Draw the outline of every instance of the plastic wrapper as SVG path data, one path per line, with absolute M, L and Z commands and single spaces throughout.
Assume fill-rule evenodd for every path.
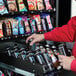
M 27 33 L 31 33 L 31 30 L 29 24 L 27 17 L 23 16 L 25 17 L 22 17 L 23 22 L 24 20 L 24 25 L 26 33 L 27 35 Z
M 43 0 L 36 0 L 37 6 L 38 11 L 39 10 L 43 10 L 44 9 Z
M 46 10 L 51 9 L 52 10 L 53 9 L 51 3 L 50 5 L 50 1 L 48 0 L 44 0 L 46 8 Z
M 41 20 L 40 15 L 33 15 L 33 19 L 36 21 L 37 25 L 38 32 L 42 31 Z
M 36 4 L 36 0 L 27 0 L 28 4 L 29 11 L 30 10 L 37 10 Z
M 7 1 L 9 12 L 17 12 L 18 11 L 17 8 L 16 1 L 14 0 L 7 0 Z
M 18 20 L 18 25 L 19 33 L 20 35 L 26 33 L 24 31 L 24 27 L 23 22 L 21 17 L 17 17 L 14 19 Z
M 3 14 L 1 15 L 8 13 L 7 8 L 6 8 L 4 3 L 3 0 L 0 0 L 0 14 Z
M 49 30 L 53 29 L 53 27 L 51 19 L 49 13 L 48 15 L 47 13 L 46 18 L 48 24 L 48 28 Z
M 3 37 L 3 32 L 2 27 L 2 23 L 0 21 L 0 38 Z
M 19 34 L 18 29 L 18 20 L 14 19 L 10 19 L 12 27 L 12 34 L 14 35 L 18 35 Z
M 45 21 L 45 19 L 41 19 L 43 28 L 44 31 L 47 31 Z
M 18 0 L 19 9 L 20 13 L 22 11 L 27 11 L 27 9 L 23 2 L 23 0 Z
M 30 20 L 30 24 L 32 31 L 32 33 L 36 32 L 35 24 L 36 26 L 35 21 L 36 20 Z
M 8 19 L 4 21 L 6 29 L 6 36 L 8 36 L 12 35 L 12 31 L 11 28 L 12 30 L 11 21 Z
M 41 16 L 41 20 L 43 29 L 45 31 L 47 31 L 46 24 L 47 26 L 45 19 L 46 17 L 43 12 L 40 16 Z

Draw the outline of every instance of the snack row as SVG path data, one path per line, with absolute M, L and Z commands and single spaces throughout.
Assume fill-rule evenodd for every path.
M 54 1 L 53 0 L 49 1 L 51 0 L 0 0 L 0 14 L 2 14 L 2 15 L 7 13 L 14 12 L 19 12 L 31 10 L 45 10 L 43 9 L 47 10 L 49 9 L 52 10 L 53 9 L 52 5 Z
M 52 24 L 53 18 L 48 14 L 42 14 L 40 15 L 30 15 L 26 16 L 26 15 L 14 17 L 15 18 L 8 18 L 0 21 L 0 38 L 14 35 L 22 35 L 34 33 L 39 32 L 51 30 L 53 29 L 53 25 Z

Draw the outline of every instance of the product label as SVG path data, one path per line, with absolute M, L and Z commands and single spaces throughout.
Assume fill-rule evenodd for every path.
M 52 10 L 53 9 L 49 1 L 50 0 L 43 0 L 45 1 L 46 9 L 46 10 L 51 9 Z
M 35 23 L 35 21 L 34 20 L 30 20 L 30 24 L 32 29 L 32 33 L 36 32 Z
M 7 32 L 7 36 L 10 36 L 12 34 L 11 30 L 12 26 L 11 28 L 11 22 L 9 20 L 5 20 L 6 30 Z
M 36 20 L 38 32 L 42 30 L 41 24 L 41 20 L 40 15 L 35 15 L 34 14 L 33 19 Z
M 18 35 L 18 21 L 17 20 L 13 20 L 12 27 L 13 35 Z
M 50 15 L 46 16 L 46 18 L 48 23 L 48 27 L 50 31 L 53 27 L 52 24 L 50 17 Z
M 18 0 L 19 8 L 20 11 L 27 11 L 26 7 L 23 2 L 23 0 Z
M 16 1 L 14 0 L 7 0 L 9 11 L 10 12 L 17 12 L 18 10 L 17 11 Z
M 16 17 L 15 19 L 19 20 L 18 21 L 18 22 L 19 34 L 24 34 L 24 28 L 23 24 L 22 17 Z
M 0 38 L 3 37 L 3 32 L 2 27 L 2 23 L 0 21 Z
M 8 12 L 3 2 L 3 0 L 0 0 L 0 14 L 4 14 L 8 13 Z
M 44 8 L 43 1 L 41 0 L 36 0 L 38 10 L 43 10 Z
M 46 20 L 42 19 L 43 30 L 46 31 L 47 29 L 46 28 L 45 21 Z
M 26 33 L 30 33 L 31 32 L 28 21 L 25 21 L 25 27 Z
M 29 10 L 37 10 L 36 3 L 36 1 L 34 0 L 27 0 L 28 4 Z

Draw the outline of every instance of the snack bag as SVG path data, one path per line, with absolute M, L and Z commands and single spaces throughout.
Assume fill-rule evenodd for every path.
M 49 30 L 51 30 L 53 27 L 50 16 L 48 13 L 46 16 L 46 18 L 48 25 Z
M 4 37 L 3 36 L 3 34 L 2 23 L 0 21 L 0 38 Z
M 30 24 L 32 31 L 32 33 L 36 32 L 35 24 L 35 20 L 30 20 Z
M 18 1 L 19 9 L 20 13 L 22 11 L 27 11 L 26 7 L 23 2 L 23 0 L 16 0 Z
M 47 25 L 45 18 L 46 18 L 45 13 L 43 13 L 39 16 L 41 17 L 42 26 L 44 31 L 47 31 L 46 25 Z
M 12 34 L 14 35 L 18 35 L 18 20 L 15 19 L 11 19 L 12 29 Z
M 27 0 L 28 4 L 29 10 L 37 10 L 36 4 L 36 0 Z
M 16 2 L 15 0 L 7 0 L 7 1 L 9 12 L 17 12 L 18 11 L 17 7 Z
M 43 10 L 44 9 L 43 0 L 36 0 L 37 8 L 39 10 Z
M 46 8 L 46 10 L 51 9 L 52 10 L 53 9 L 51 3 L 50 5 L 50 1 L 48 0 L 44 0 Z
M 43 28 L 44 31 L 47 31 L 45 20 L 46 19 L 41 19 Z
M 4 4 L 3 0 L 0 0 L 0 14 L 3 14 L 1 15 L 8 13 L 7 9 Z
M 33 15 L 33 19 L 36 21 L 37 25 L 38 32 L 42 31 L 41 20 L 40 15 Z
M 14 19 L 18 20 L 18 22 L 19 34 L 24 34 L 24 29 L 23 22 L 21 17 L 17 17 Z
M 22 17 L 23 22 L 24 20 L 24 28 L 26 32 L 26 34 L 32 33 L 31 32 L 31 30 L 29 24 L 28 18 L 24 16 L 25 17 Z
M 5 36 L 9 36 L 13 34 L 12 33 L 11 28 L 12 30 L 11 21 L 10 20 L 6 20 L 4 21 L 6 28 L 6 33 L 7 35 Z

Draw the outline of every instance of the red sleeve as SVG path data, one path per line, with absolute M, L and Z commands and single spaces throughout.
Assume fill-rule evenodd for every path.
M 75 72 L 76 72 L 76 59 L 72 61 L 71 66 L 71 70 Z
M 45 41 L 46 40 L 48 40 L 60 42 L 73 42 L 75 37 L 73 36 L 75 36 L 76 24 L 76 17 L 72 17 L 74 18 L 71 18 L 67 24 L 61 27 L 58 27 L 51 31 L 44 34 Z

